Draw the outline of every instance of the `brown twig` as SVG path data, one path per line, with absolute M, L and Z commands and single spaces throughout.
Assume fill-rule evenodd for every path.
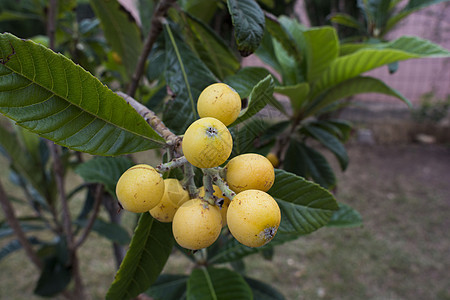
M 65 191 L 64 180 L 64 171 L 63 167 L 62 162 L 59 155 L 58 146 L 49 140 L 47 141 L 51 156 L 53 160 L 53 168 L 55 180 L 58 192 L 61 202 L 62 213 L 62 217 L 63 223 L 62 222 L 63 231 L 66 236 L 68 248 L 71 250 L 73 249 L 73 239 L 72 226 L 70 212 L 66 195 Z
M 147 58 L 153 46 L 162 30 L 162 23 L 161 21 L 166 14 L 168 10 L 177 0 L 162 0 L 154 11 L 152 17 L 151 28 L 147 37 L 145 41 L 143 49 L 139 57 L 137 65 L 131 81 L 127 91 L 127 94 L 134 98 L 134 96 L 144 71 Z
M 5 217 L 9 225 L 12 229 L 15 235 L 16 235 L 26 254 L 39 270 L 43 268 L 42 262 L 34 251 L 31 244 L 26 237 L 25 233 L 24 233 L 16 216 L 13 208 L 11 204 L 7 198 L 6 194 L 0 182 L 0 203 L 5 214 Z
M 78 248 L 84 243 L 88 236 L 94 224 L 99 212 L 100 206 L 102 202 L 103 196 L 102 198 L 103 192 L 103 185 L 101 184 L 97 184 L 95 190 L 95 197 L 93 211 L 83 232 L 81 236 L 78 241 L 74 243 L 74 249 Z
M 50 0 L 49 2 L 47 14 L 47 35 L 49 39 L 49 48 L 54 50 L 55 46 L 55 42 L 56 22 L 56 17 L 58 0 Z
M 137 101 L 132 97 L 120 91 L 116 93 L 120 96 L 141 115 L 145 120 L 166 142 L 169 146 L 173 147 L 178 154 L 182 155 L 181 142 L 182 138 L 176 135 L 166 127 L 160 118 L 152 111 L 142 104 Z
M 53 161 L 53 167 L 56 185 L 61 202 L 61 214 L 63 231 L 65 235 L 70 259 L 67 264 L 71 266 L 71 268 L 75 284 L 72 294 L 75 299 L 85 299 L 85 295 L 84 286 L 81 277 L 79 262 L 74 244 L 74 238 L 72 230 L 72 224 L 69 206 L 64 184 L 64 168 L 59 153 L 60 147 L 48 140 L 47 141 Z

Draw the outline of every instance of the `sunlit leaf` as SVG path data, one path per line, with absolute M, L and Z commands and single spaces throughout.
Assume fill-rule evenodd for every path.
M 349 79 L 368 71 L 393 62 L 416 58 L 429 57 L 450 57 L 450 51 L 447 50 L 432 42 L 415 37 L 404 36 L 388 43 L 380 43 L 372 48 L 365 48 L 348 55 L 339 57 L 332 62 L 329 67 L 319 78 L 313 89 L 313 98 L 318 95 L 326 89 L 336 85 Z
M 357 76 L 342 82 L 328 90 L 323 96 L 316 99 L 315 101 L 311 102 L 305 110 L 305 115 L 309 116 L 313 115 L 322 109 L 338 101 L 356 94 L 367 93 L 378 93 L 391 96 L 401 100 L 411 107 L 411 102 L 398 91 L 377 78 Z

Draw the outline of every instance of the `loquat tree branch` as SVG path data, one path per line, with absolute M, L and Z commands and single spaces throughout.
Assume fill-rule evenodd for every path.
M 155 167 L 155 168 L 158 172 L 163 173 L 175 168 L 181 167 L 187 163 L 187 159 L 183 156 L 178 158 L 177 158 L 170 161 L 166 163 L 162 163 Z
M 149 33 L 144 43 L 143 49 L 139 57 L 137 65 L 131 81 L 127 91 L 127 94 L 134 98 L 134 96 L 144 71 L 147 58 L 153 46 L 162 30 L 162 20 L 166 15 L 168 10 L 177 0 L 162 0 L 154 11 L 152 17 L 152 19 Z
M 47 26 L 46 31 L 47 29 L 47 35 L 49 39 L 49 48 L 54 50 L 55 46 L 55 42 L 56 22 L 57 9 L 58 1 L 56 0 L 50 0 L 49 3 L 47 13 Z
M 15 235 L 16 235 L 26 254 L 29 258 L 36 266 L 39 270 L 43 268 L 42 262 L 34 251 L 31 244 L 24 233 L 16 216 L 13 208 L 7 197 L 2 185 L 0 181 L 0 204 L 4 212 L 6 220 L 13 231 Z
M 103 196 L 102 198 L 103 192 L 103 185 L 101 184 L 97 184 L 95 190 L 94 202 L 94 206 L 93 211 L 83 232 L 81 236 L 77 242 L 75 242 L 74 247 L 75 249 L 81 246 L 87 238 L 94 224 L 99 212 L 101 201 L 102 203 Z
M 217 198 L 218 197 L 214 196 L 214 191 L 212 179 L 210 175 L 204 170 L 206 169 L 202 169 L 203 173 L 204 173 L 203 178 L 203 186 L 205 193 L 204 197 L 203 198 L 209 203 L 213 205 L 215 205 Z
M 211 177 L 213 184 L 217 185 L 220 189 L 225 197 L 230 198 L 228 199 L 233 200 L 234 196 L 236 196 L 236 193 L 230 189 L 226 181 L 223 179 L 221 174 L 223 174 L 222 170 L 218 168 L 212 168 L 208 169 L 203 169 L 205 174 L 207 174 Z
M 171 130 L 167 128 L 159 117 L 155 113 L 139 102 L 132 97 L 120 91 L 115 92 L 120 96 L 141 115 L 150 126 L 165 140 L 167 144 L 171 147 L 180 155 L 182 155 L 181 142 L 182 138 L 174 134 Z

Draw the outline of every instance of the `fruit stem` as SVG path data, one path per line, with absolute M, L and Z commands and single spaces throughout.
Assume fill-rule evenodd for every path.
M 202 169 L 203 173 L 204 173 L 203 178 L 203 183 L 205 191 L 205 194 L 203 198 L 206 201 L 210 204 L 213 205 L 215 205 L 217 196 L 214 196 L 214 190 L 211 176 L 206 172 L 204 171 L 207 169 Z
M 166 163 L 162 163 L 155 167 L 157 168 L 155 168 L 158 172 L 162 173 L 166 172 L 172 169 L 180 167 L 186 164 L 187 162 L 186 158 L 183 155 L 182 157 L 176 158 Z
M 183 185 L 187 190 L 191 199 L 197 198 L 198 196 L 198 190 L 195 184 L 195 183 L 194 179 L 195 175 L 193 167 L 190 163 L 185 163 L 183 167 L 184 174 L 184 178 Z
M 223 194 L 223 195 L 231 200 L 233 200 L 233 199 L 236 194 L 235 192 L 230 189 L 226 181 L 221 177 L 220 172 L 221 174 L 221 169 L 219 168 L 210 168 L 208 169 L 203 169 L 204 173 L 208 174 L 211 178 L 213 183 L 219 187 Z

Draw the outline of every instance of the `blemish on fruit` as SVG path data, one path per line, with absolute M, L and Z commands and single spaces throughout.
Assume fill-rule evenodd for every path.
M 216 136 L 218 134 L 218 130 L 216 128 L 212 127 L 208 127 L 206 131 L 207 135 L 210 137 Z
M 263 236 L 262 237 L 266 242 L 266 243 L 270 241 L 275 235 L 277 231 L 277 227 L 271 226 L 273 227 L 268 227 L 264 229 L 264 231 L 259 234 Z

